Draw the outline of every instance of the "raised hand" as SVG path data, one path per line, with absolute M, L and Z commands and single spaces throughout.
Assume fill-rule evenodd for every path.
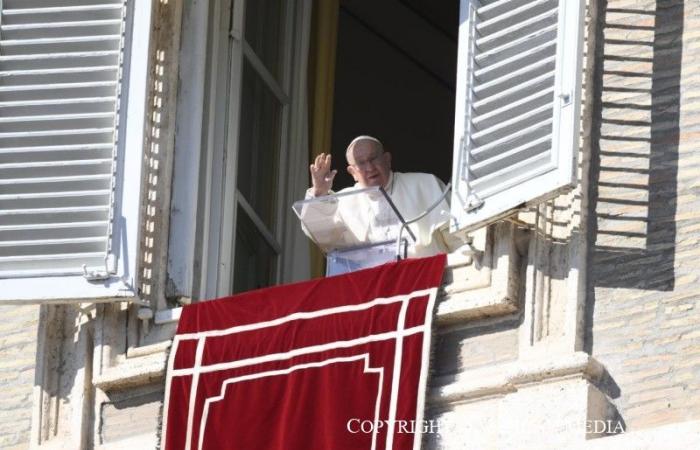
M 320 196 L 327 195 L 332 188 L 333 180 L 338 170 L 331 170 L 331 155 L 322 153 L 315 158 L 314 163 L 310 165 L 310 171 L 312 182 L 312 187 L 314 196 Z

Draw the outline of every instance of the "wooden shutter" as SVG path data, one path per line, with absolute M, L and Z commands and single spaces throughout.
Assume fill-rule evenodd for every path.
M 579 126 L 583 33 L 583 0 L 461 0 L 460 15 L 457 98 L 456 111 L 452 209 L 459 229 L 474 229 L 512 212 L 516 208 L 554 196 L 575 184 Z
M 141 46 L 148 48 L 149 24 L 129 10 L 134 2 L 122 0 L 2 0 L 0 22 L 0 283 L 20 289 L 19 279 L 31 280 L 28 292 L 0 293 L 1 298 L 33 298 L 31 288 L 43 285 L 40 278 L 50 277 L 56 284 L 52 293 L 36 293 L 36 297 L 59 298 L 66 296 L 112 296 L 117 292 L 95 288 L 96 283 L 107 287 L 112 279 L 133 277 L 134 269 L 122 259 L 136 257 L 127 253 L 126 239 L 133 240 L 134 203 L 139 201 L 141 144 L 143 140 L 143 106 L 128 104 L 145 101 L 145 71 L 142 66 L 147 65 L 147 50 L 131 48 L 132 23 L 141 22 Z M 62 294 L 60 287 L 72 277 L 93 288 L 75 287 Z M 142 114 L 127 131 L 127 110 Z M 129 183 L 124 183 L 123 176 L 128 169 Z M 150 23 L 150 8 L 145 17 Z M 139 61 L 129 60 L 138 55 Z

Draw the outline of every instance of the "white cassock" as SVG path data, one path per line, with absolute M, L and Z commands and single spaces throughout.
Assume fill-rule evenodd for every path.
M 314 207 L 313 214 L 325 217 L 332 225 L 324 227 L 323 231 L 314 230 L 311 237 L 323 246 L 330 247 L 358 246 L 363 244 L 395 240 L 400 227 L 395 224 L 395 214 L 382 198 L 373 199 L 368 195 L 340 196 L 337 202 Z M 424 212 L 442 196 L 445 185 L 434 175 L 423 173 L 408 173 L 392 172 L 385 190 L 404 220 L 410 220 Z M 416 238 L 416 242 L 409 245 L 408 255 L 412 257 L 425 257 L 449 251 L 441 233 L 448 227 L 450 205 L 444 200 L 425 217 L 409 226 Z M 362 189 L 357 185 L 343 189 L 338 194 Z M 412 241 L 405 230 L 403 236 Z M 308 190 L 307 198 L 313 197 Z M 303 229 L 309 236 L 309 230 Z

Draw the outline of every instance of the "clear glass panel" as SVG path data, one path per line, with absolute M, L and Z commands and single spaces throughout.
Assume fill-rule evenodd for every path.
M 283 52 L 282 38 L 284 34 L 284 13 L 283 9 L 285 6 L 281 0 L 249 0 L 246 4 L 245 39 L 272 74 L 279 80 L 281 79 L 282 58 Z
M 238 166 L 238 189 L 269 229 L 274 230 L 274 219 L 278 180 L 280 145 L 281 111 L 282 107 L 274 95 L 265 85 L 248 62 L 244 62 Z
M 239 207 L 237 215 L 235 250 L 233 292 L 237 293 L 269 286 L 275 282 L 274 275 L 277 256 L 274 251 L 260 233 L 243 209 Z

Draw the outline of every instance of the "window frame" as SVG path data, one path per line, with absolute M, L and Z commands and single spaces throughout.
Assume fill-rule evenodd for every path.
M 252 49 L 243 44 L 245 1 L 215 0 L 206 5 L 194 6 L 184 17 L 181 62 L 196 57 L 195 67 L 181 67 L 181 83 L 195 86 L 202 82 L 203 89 L 196 88 L 178 97 L 178 113 L 168 264 L 169 286 L 168 294 L 171 298 L 204 299 L 228 295 L 232 292 L 235 245 L 235 228 L 237 209 L 240 203 L 237 185 L 237 163 L 243 60 Z M 276 263 L 275 282 L 289 281 L 299 263 L 308 265 L 308 250 L 297 242 L 297 237 L 303 237 L 293 214 L 285 206 L 306 189 L 307 153 L 305 133 L 300 134 L 297 128 L 307 127 L 301 116 L 305 115 L 306 70 L 298 62 L 305 57 L 310 27 L 311 0 L 298 0 L 284 5 L 284 25 L 282 75 L 279 84 L 289 101 L 282 105 L 279 155 L 280 159 L 275 217 L 278 225 L 275 230 L 266 230 L 267 240 L 274 239 L 280 251 Z M 209 31 L 205 37 L 192 35 L 205 22 Z M 305 248 L 291 259 L 289 249 Z M 158 308 L 162 310 L 168 306 L 159 301 Z

